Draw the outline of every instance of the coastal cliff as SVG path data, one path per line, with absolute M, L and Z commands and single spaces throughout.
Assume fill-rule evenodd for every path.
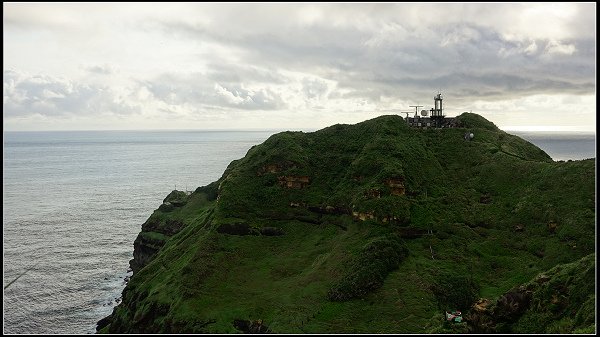
M 110 316 L 99 322 L 99 332 L 122 333 L 225 333 L 246 332 L 305 333 L 392 333 L 463 332 L 546 332 L 549 319 L 563 322 L 552 331 L 569 332 L 595 328 L 589 318 L 589 299 L 594 290 L 571 286 L 578 278 L 589 279 L 589 254 L 594 253 L 595 217 L 595 160 L 555 162 L 540 149 L 518 137 L 502 131 L 481 116 L 466 113 L 456 118 L 456 129 L 411 129 L 400 116 L 384 116 L 353 125 L 335 125 L 312 133 L 282 132 L 251 148 L 245 157 L 231 162 L 220 179 L 189 194 L 173 190 L 145 223 L 134 243 L 134 258 L 130 263 L 134 273 L 123 292 L 123 299 Z M 499 318 L 497 309 L 477 315 L 476 304 L 491 303 L 499 309 L 521 286 L 541 275 L 560 278 L 564 285 L 561 292 L 543 293 L 529 284 L 527 306 L 514 320 Z M 450 325 L 441 318 L 446 310 L 463 310 L 466 324 Z M 560 269 L 583 258 L 586 268 L 567 267 L 570 277 L 561 277 Z M 545 308 L 558 300 L 569 304 L 547 314 Z M 565 320 L 574 312 L 582 319 Z M 581 304 L 584 312 L 573 311 Z M 463 137 L 467 131 L 473 138 Z
M 186 223 L 180 218 L 171 218 L 160 215 L 174 211 L 176 208 L 180 208 L 187 203 L 187 193 L 174 190 L 168 195 L 155 213 L 142 225 L 142 229 L 134 242 L 134 247 L 133 258 L 130 262 L 130 267 L 134 274 L 150 262 L 154 258 L 156 254 L 169 238 L 185 227 Z

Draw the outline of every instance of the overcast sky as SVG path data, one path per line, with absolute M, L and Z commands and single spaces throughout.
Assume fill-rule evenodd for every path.
M 4 62 L 3 67 L 3 106 L 5 130 L 173 129 L 252 129 L 312 130 L 338 123 L 355 123 L 381 115 L 411 110 L 409 104 L 432 108 L 434 95 L 442 91 L 446 116 L 454 116 L 466 111 L 476 112 L 506 130 L 570 130 L 595 131 L 596 95 L 596 3 L 403 4 L 280 3 L 276 4 L 180 3 L 176 4 L 66 3 L 3 3 Z

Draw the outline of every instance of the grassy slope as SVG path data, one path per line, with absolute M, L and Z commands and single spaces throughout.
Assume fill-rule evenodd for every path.
M 119 332 L 237 332 L 231 323 L 235 319 L 262 320 L 273 332 L 288 333 L 316 332 L 343 333 L 415 333 L 431 331 L 432 318 L 461 301 L 460 294 L 494 298 L 560 263 L 571 262 L 594 251 L 595 196 L 594 191 L 594 160 L 554 163 L 543 151 L 515 136 L 504 133 L 478 115 L 466 114 L 459 117 L 467 128 L 436 130 L 410 130 L 399 116 L 384 116 L 355 125 L 337 125 L 312 133 L 284 132 L 249 150 L 245 158 L 232 162 L 220 180 L 219 200 L 214 202 L 214 187 L 196 191 L 186 205 L 167 214 L 156 210 L 152 217 L 178 219 L 188 226 L 168 240 L 154 261 L 133 276 L 124 293 L 123 303 L 114 312 L 112 324 L 104 331 Z M 286 233 L 282 236 L 240 236 L 216 233 L 215 227 L 231 222 L 244 222 L 253 227 L 277 226 Z M 396 222 L 354 221 L 348 214 L 321 214 L 313 209 L 326 206 L 372 214 L 377 218 L 396 217 Z M 280 175 L 310 176 L 310 184 L 304 189 L 284 189 L 276 182 Z M 455 297 L 444 301 L 434 289 L 447 280 L 457 280 L 456 289 L 473 284 Z M 407 194 L 402 196 L 391 195 L 385 179 L 402 177 Z M 332 302 L 327 293 L 339 286 L 352 299 Z M 406 227 L 432 233 L 411 239 L 405 236 Z M 281 164 L 277 173 L 261 171 L 268 164 Z M 466 141 L 461 137 L 467 129 L 475 134 L 473 141 Z M 381 198 L 368 198 L 368 191 L 379 190 Z M 548 223 L 557 223 L 555 233 L 548 230 Z M 306 207 L 289 207 L 292 202 Z M 515 231 L 516 224 L 525 230 Z

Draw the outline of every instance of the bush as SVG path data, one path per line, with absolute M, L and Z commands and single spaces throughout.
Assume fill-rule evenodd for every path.
M 186 204 L 188 199 L 188 195 L 183 191 L 173 190 L 163 201 L 163 203 L 170 203 L 174 206 L 178 207 L 182 206 Z
M 332 301 L 343 301 L 361 297 L 374 290 L 381 287 L 386 276 L 393 270 L 397 268 L 400 262 L 407 254 L 407 250 L 404 246 L 400 244 L 398 237 L 390 235 L 373 239 L 365 245 L 359 254 L 352 262 L 348 273 L 336 284 L 328 291 L 328 298 Z
M 447 273 L 443 273 L 437 277 L 432 289 L 438 301 L 439 307 L 443 310 L 465 310 L 471 307 L 472 303 L 478 298 L 479 291 L 479 287 L 470 276 L 464 275 L 459 275 Z

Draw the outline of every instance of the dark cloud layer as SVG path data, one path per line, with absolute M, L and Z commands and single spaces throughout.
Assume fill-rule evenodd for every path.
M 448 89 L 463 95 L 469 95 L 464 99 L 475 99 L 483 97 L 497 99 L 515 98 L 535 94 L 592 94 L 595 90 L 595 54 L 593 48 L 595 41 L 590 39 L 558 41 L 543 39 L 530 39 L 523 41 L 512 41 L 502 37 L 500 33 L 489 28 L 467 23 L 448 24 L 434 27 L 422 33 L 411 32 L 398 23 L 395 29 L 406 36 L 397 39 L 392 32 L 387 36 L 377 36 L 379 32 L 365 32 L 352 29 L 321 26 L 311 26 L 303 30 L 223 38 L 216 32 L 212 33 L 179 24 L 177 28 L 185 32 L 189 38 L 208 38 L 229 43 L 246 51 L 247 61 L 251 64 L 312 73 L 339 82 L 339 87 L 359 91 L 367 91 L 372 88 L 389 95 L 397 95 L 401 98 L 403 90 L 428 92 Z

